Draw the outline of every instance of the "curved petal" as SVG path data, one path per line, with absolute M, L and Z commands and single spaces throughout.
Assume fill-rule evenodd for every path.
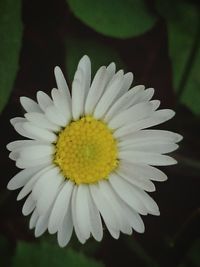
M 123 125 L 127 125 L 131 123 L 136 122 L 142 119 L 149 117 L 152 113 L 152 105 L 149 103 L 140 103 L 128 109 L 123 111 L 112 118 L 108 123 L 109 127 L 112 129 L 116 129 L 122 127 Z
M 76 210 L 77 203 L 76 205 L 77 199 L 77 191 L 78 187 L 76 186 L 75 185 L 73 191 L 72 195 L 71 208 L 72 214 L 72 218 L 75 231 L 77 237 L 82 244 L 83 244 L 87 241 L 86 240 L 84 236 L 81 232 L 79 228 L 76 213 L 77 215 Z
M 117 239 L 119 237 L 119 233 L 120 227 L 117 221 L 117 218 L 110 203 L 109 203 L 100 190 L 99 185 L 97 184 L 90 184 L 90 191 L 94 202 L 100 212 L 109 231 L 112 236 Z
M 47 130 L 48 129 L 43 129 L 36 126 L 29 122 L 24 122 L 22 126 L 23 126 L 24 130 L 29 134 L 35 137 L 33 138 L 35 139 L 47 142 L 54 142 L 57 138 L 56 134 L 52 132 Z
M 119 92 L 122 87 L 124 81 L 123 74 L 121 73 L 117 73 L 108 85 L 105 91 L 101 97 L 95 108 L 94 113 L 94 117 L 97 119 L 102 118 L 105 114 L 109 108 L 110 106 L 116 98 Z
M 36 204 L 32 197 L 31 193 L 27 198 L 23 206 L 22 210 L 22 214 L 25 216 L 29 215 L 35 208 L 35 204 Z
M 37 100 L 39 105 L 42 111 L 43 110 L 45 112 L 47 108 L 48 107 L 52 105 L 53 103 L 51 99 L 46 93 L 42 91 L 38 91 L 37 94 Z
M 68 243 L 70 240 L 73 230 L 73 224 L 72 220 L 71 209 L 68 209 L 67 213 L 65 214 L 64 219 L 60 226 L 59 226 L 57 235 L 58 243 L 60 247 L 65 247 Z
M 57 65 L 54 70 L 55 77 L 56 79 L 57 87 L 59 91 L 62 95 L 65 100 L 67 107 L 69 107 L 69 111 L 71 111 L 71 98 L 68 86 L 65 79 L 63 74 L 61 70 Z
M 91 228 L 91 232 L 93 236 L 97 241 L 101 241 L 103 237 L 103 231 L 101 219 L 99 212 L 92 198 L 91 193 L 89 190 L 88 199 L 89 212 Z
M 44 187 L 42 193 L 42 195 L 37 198 L 37 202 L 36 207 L 39 214 L 42 215 L 46 213 L 55 200 L 61 189 L 64 183 L 63 182 L 64 179 L 61 174 L 59 174 L 48 178 L 48 186 Z
M 85 105 L 85 114 L 87 115 L 91 115 L 93 112 L 105 88 L 106 82 L 107 84 L 108 74 L 105 66 L 102 66 L 97 72 L 92 82 L 91 87 L 86 98 Z
M 167 121 L 172 118 L 175 114 L 176 113 L 172 110 L 168 109 L 162 109 L 164 110 L 159 110 L 154 112 L 151 116 L 145 119 L 132 123 L 128 125 L 124 125 L 124 126 L 120 128 L 115 131 L 115 136 L 118 138 L 124 137 L 123 136 L 140 130 L 154 126 L 162 123 Z
M 170 156 L 162 155 L 158 153 L 152 153 L 137 151 L 120 151 L 118 156 L 119 158 L 129 162 L 138 163 L 142 163 L 151 165 L 156 166 L 164 166 L 173 165 L 177 163 L 177 161 L 171 157 Z
M 50 215 L 48 227 L 49 232 L 52 234 L 57 232 L 60 226 L 63 222 L 65 216 L 68 212 L 68 210 L 72 208 L 70 206 L 71 198 L 74 186 L 74 183 L 69 180 L 65 182 L 64 181 L 64 185 L 60 191 L 55 201 Z
M 53 101 L 53 103 L 55 107 L 62 115 L 65 119 L 65 124 L 68 124 L 72 118 L 71 114 L 71 110 L 69 110 L 69 106 L 67 104 L 65 99 L 62 94 L 58 89 L 54 88 L 53 88 L 51 92 L 52 97 Z
M 38 172 L 34 175 L 32 177 L 25 185 L 21 190 L 18 195 L 17 198 L 17 200 L 21 200 L 23 198 L 31 192 L 37 180 L 41 178 L 42 176 L 46 174 L 48 175 L 48 172 L 51 171 L 52 167 L 53 166 L 49 166 L 45 168 Z
M 85 101 L 88 94 L 89 89 L 91 80 L 91 63 L 89 57 L 85 55 L 86 56 L 83 56 L 79 62 L 74 78 L 72 85 L 72 113 L 74 120 L 77 120 L 84 112 Z
M 81 184 L 80 184 L 77 189 L 76 201 L 76 205 L 75 209 L 78 227 L 82 235 L 86 239 L 88 239 L 90 236 L 91 227 L 90 226 L 90 222 L 89 217 L 90 219 L 89 213 L 88 198 L 87 194 L 88 195 L 89 190 L 87 185 Z
M 35 112 L 42 113 L 42 110 L 38 104 L 33 100 L 27 97 L 23 97 L 25 96 L 21 97 L 20 98 L 20 102 L 22 106 L 26 112 Z
M 146 208 L 140 199 L 137 198 L 135 194 L 135 187 L 123 179 L 119 177 L 116 173 L 112 173 L 111 175 L 110 173 L 109 181 L 112 187 L 117 194 L 122 200 L 136 211 L 141 214 L 143 215 L 147 215 L 147 210 Z
M 29 229 L 33 229 L 35 227 L 38 220 L 39 216 L 36 209 L 35 209 L 32 214 L 29 222 Z
M 11 190 L 15 190 L 23 186 L 27 183 L 30 178 L 46 166 L 36 166 L 38 167 L 34 167 L 26 169 L 25 169 L 21 171 L 14 176 L 13 177 L 9 182 L 7 186 L 8 189 Z
M 111 202 L 112 207 L 114 211 L 120 226 L 120 229 L 123 233 L 130 234 L 132 233 L 132 230 L 130 226 L 127 222 L 126 217 L 122 216 L 123 213 L 121 204 L 122 200 L 120 200 L 114 192 L 108 181 L 103 180 L 99 182 L 99 187 L 101 192 L 105 197 L 110 204 Z
M 32 112 L 30 113 L 26 113 L 25 116 L 27 120 L 36 126 L 40 128 L 43 128 L 51 131 L 58 132 L 60 129 L 61 128 L 57 125 L 49 121 L 43 113 Z

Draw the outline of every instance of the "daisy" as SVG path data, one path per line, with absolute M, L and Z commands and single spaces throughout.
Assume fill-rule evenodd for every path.
M 51 97 L 41 91 L 37 92 L 37 102 L 25 97 L 20 98 L 21 104 L 25 111 L 24 117 L 17 117 L 10 120 L 17 133 L 28 139 L 11 142 L 6 146 L 10 152 L 9 157 L 16 162 L 16 166 L 22 170 L 12 178 L 8 184 L 8 189 L 13 190 L 22 188 L 18 195 L 17 201 L 27 197 L 22 209 L 24 216 L 32 213 L 29 226 L 31 230 L 35 227 L 35 237 L 41 236 L 48 228 L 50 234 L 57 233 L 58 244 L 62 247 L 66 246 L 70 239 L 74 228 L 77 237 L 82 244 L 92 236 L 99 242 L 103 236 L 103 225 L 105 225 L 112 236 L 117 239 L 121 232 L 131 236 L 133 228 L 138 233 L 144 233 L 144 225 L 140 215 L 159 215 L 159 208 L 153 199 L 146 192 L 155 192 L 155 187 L 152 181 L 165 181 L 168 177 L 161 171 L 153 166 L 159 166 L 174 165 L 176 161 L 165 154 L 178 149 L 177 143 L 183 138 L 178 134 L 168 131 L 146 129 L 171 119 L 175 113 L 169 109 L 158 110 L 160 100 L 151 100 L 155 91 L 152 87 L 147 89 L 142 85 L 135 86 L 130 89 L 134 75 L 130 72 L 125 74 L 122 70 L 117 71 L 114 63 L 100 68 L 91 82 L 91 64 L 88 56 L 83 56 L 79 63 L 73 81 L 71 95 L 60 67 L 55 67 L 55 75 L 57 87 L 51 90 Z

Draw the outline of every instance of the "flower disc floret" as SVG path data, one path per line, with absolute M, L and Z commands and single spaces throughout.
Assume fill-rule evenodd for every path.
M 67 127 L 60 132 L 58 139 L 56 143 L 56 150 L 54 162 L 59 166 L 63 173 L 64 177 L 73 181 L 77 184 L 85 183 L 86 184 L 98 182 L 98 181 L 103 179 L 107 179 L 109 174 L 116 168 L 118 164 L 117 153 L 117 144 L 110 129 L 108 127 L 103 121 L 97 120 L 92 117 L 87 116 L 83 117 L 79 120 L 71 122 Z

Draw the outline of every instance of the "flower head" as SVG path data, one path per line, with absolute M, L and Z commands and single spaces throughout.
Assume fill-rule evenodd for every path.
M 71 96 L 62 72 L 59 67 L 55 67 L 55 76 L 58 89 L 52 89 L 50 97 L 42 91 L 37 92 L 37 102 L 25 97 L 20 98 L 21 104 L 26 112 L 22 118 L 17 117 L 10 120 L 17 133 L 28 139 L 15 141 L 8 144 L 7 148 L 11 151 L 10 158 L 16 161 L 16 166 L 22 170 L 12 178 L 8 184 L 8 189 L 13 190 L 22 188 L 17 198 L 18 200 L 27 197 L 22 209 L 24 215 L 32 214 L 30 220 L 30 229 L 35 228 L 35 237 L 40 236 L 48 229 L 49 233 L 57 233 L 58 242 L 61 247 L 65 246 L 70 240 L 73 228 L 80 242 L 84 243 L 91 235 L 99 242 L 103 236 L 102 222 L 114 238 L 118 238 L 120 233 L 131 234 L 133 229 L 140 233 L 144 232 L 144 225 L 140 215 L 154 214 L 159 216 L 159 209 L 156 203 L 145 191 L 150 192 L 154 191 L 155 187 L 152 181 L 163 181 L 167 179 L 166 175 L 161 171 L 153 166 L 171 165 L 177 163 L 174 159 L 164 154 L 177 150 L 177 144 L 182 138 L 179 134 L 162 130 L 147 130 L 147 128 L 160 124 L 172 118 L 175 114 L 172 110 L 166 109 L 158 110 L 161 101 L 152 100 L 154 88 L 145 89 L 143 85 L 135 86 L 130 89 L 133 79 L 133 73 L 124 74 L 122 70 L 115 72 L 115 64 L 111 63 L 108 67 L 103 66 L 97 72 L 91 83 L 91 65 L 89 57 L 85 56 L 79 62 L 72 85 Z

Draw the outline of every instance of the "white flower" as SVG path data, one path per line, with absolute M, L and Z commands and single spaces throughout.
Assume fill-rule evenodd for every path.
M 8 184 L 8 189 L 14 190 L 22 187 L 17 200 L 27 197 L 22 209 L 24 215 L 32 214 L 30 220 L 30 229 L 35 228 L 35 237 L 41 236 L 47 229 L 52 234 L 57 232 L 58 243 L 61 247 L 66 246 L 70 239 L 73 229 L 82 244 L 92 235 L 99 242 L 103 236 L 102 220 L 113 238 L 119 238 L 120 231 L 130 235 L 133 229 L 140 233 L 144 232 L 144 225 L 140 215 L 159 215 L 159 209 L 156 203 L 145 191 L 151 192 L 156 189 L 152 181 L 163 181 L 167 179 L 164 173 L 153 166 L 162 166 L 175 164 L 176 160 L 164 154 L 178 149 L 177 143 L 183 138 L 178 134 L 162 130 L 146 130 L 146 128 L 160 124 L 172 118 L 175 113 L 168 109 L 157 110 L 160 104 L 159 100 L 151 100 L 154 93 L 154 88 L 145 89 L 143 85 L 131 87 L 133 76 L 130 72 L 126 74 L 121 70 L 115 73 L 115 64 L 111 63 L 108 67 L 102 66 L 97 72 L 91 83 L 91 65 L 89 57 L 85 56 L 79 62 L 72 86 L 72 94 L 71 96 L 64 77 L 59 67 L 55 67 L 55 76 L 58 89 L 52 89 L 51 98 L 45 93 L 41 91 L 37 92 L 37 102 L 25 97 L 20 98 L 21 103 L 26 112 L 24 117 L 13 118 L 11 122 L 17 132 L 24 137 L 29 139 L 15 141 L 8 144 L 7 148 L 11 151 L 10 158 L 16 161 L 16 166 L 22 169 L 19 173 L 14 176 Z

